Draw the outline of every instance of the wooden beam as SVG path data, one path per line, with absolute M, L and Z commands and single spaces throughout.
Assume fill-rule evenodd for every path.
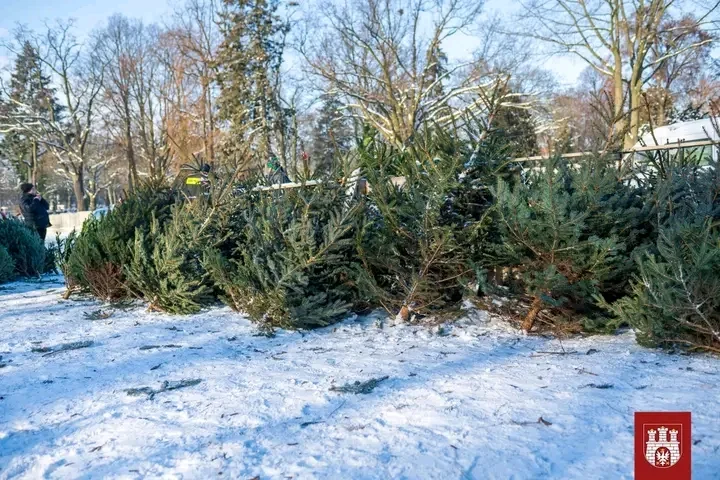
M 557 155 L 541 155 L 526 157 L 521 157 L 515 158 L 512 160 L 518 162 L 533 161 L 537 161 L 546 159 L 551 158 L 556 156 L 562 158 L 574 158 L 595 155 L 605 155 L 609 152 L 575 152 L 573 153 L 569 153 Z M 617 155 L 615 152 L 611 155 Z
M 695 141 L 670 143 L 663 145 L 642 146 L 630 150 L 615 152 L 601 151 L 595 152 L 591 151 L 567 153 L 558 155 L 561 158 L 571 159 L 594 155 L 608 155 L 618 158 L 623 155 L 653 151 L 659 151 L 703 147 L 707 146 L 720 145 L 720 140 L 707 139 Z M 343 186 L 341 183 L 315 180 L 310 180 L 305 182 L 299 183 L 293 182 L 254 187 L 252 191 L 273 191 L 305 187 L 314 186 L 321 184 L 336 186 Z M 366 180 L 362 178 L 357 179 L 351 178 L 346 183 L 346 186 L 356 182 L 358 191 L 365 194 L 369 191 L 370 187 Z M 516 162 L 529 162 L 547 159 L 553 156 L 549 156 L 537 155 L 539 156 L 521 157 L 512 160 Z M 390 180 L 394 185 L 402 187 L 405 183 L 405 177 L 391 177 Z
M 267 186 L 257 186 L 253 188 L 253 191 L 268 191 L 289 189 L 310 186 L 315 186 L 323 183 L 331 185 L 338 185 L 334 182 L 324 182 L 317 180 L 311 180 L 301 183 L 291 182 L 279 184 L 275 184 Z
M 301 183 L 291 182 L 279 184 L 275 184 L 266 186 L 257 186 L 253 188 L 253 191 L 274 191 L 322 185 L 341 187 L 346 186 L 348 187 L 353 184 L 356 184 L 359 191 L 365 193 L 367 186 L 367 181 L 362 178 L 358 179 L 353 179 L 346 182 L 345 185 L 337 182 L 316 180 L 311 180 Z

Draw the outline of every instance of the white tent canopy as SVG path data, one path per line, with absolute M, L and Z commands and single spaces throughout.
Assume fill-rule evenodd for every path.
M 713 124 L 713 119 L 707 117 L 706 119 L 684 122 L 654 128 L 652 132 L 647 132 L 643 134 L 632 149 L 637 149 L 648 146 L 660 146 L 672 144 L 681 144 L 689 142 L 696 142 L 707 141 L 720 142 L 720 133 L 715 128 Z M 712 155 L 713 159 L 717 161 L 718 157 L 718 149 L 709 145 L 704 147 L 708 155 Z M 720 125 L 720 118 L 714 118 L 715 125 Z

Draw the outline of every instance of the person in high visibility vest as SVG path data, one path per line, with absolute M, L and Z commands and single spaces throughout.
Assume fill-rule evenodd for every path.
M 205 164 L 201 167 L 199 176 L 191 176 L 187 177 L 184 184 L 188 186 L 197 187 L 192 189 L 197 191 L 198 186 L 202 189 L 207 189 L 210 183 L 209 179 L 209 175 L 211 168 L 209 164 Z

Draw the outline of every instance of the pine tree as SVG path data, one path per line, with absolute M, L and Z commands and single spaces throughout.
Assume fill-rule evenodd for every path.
M 456 143 L 466 161 L 458 182 L 449 195 L 450 203 L 445 215 L 452 217 L 452 221 L 459 225 L 472 225 L 474 228 L 465 228 L 458 232 L 475 274 L 477 293 L 488 293 L 493 278 L 502 276 L 502 268 L 495 264 L 496 259 L 489 245 L 502 243 L 498 225 L 492 215 L 495 202 L 493 188 L 499 179 L 503 179 L 508 186 L 514 186 L 521 176 L 521 164 L 511 160 L 511 147 L 505 137 L 496 133 L 492 124 L 489 130 L 486 121 L 469 115 L 465 120 L 461 134 L 464 141 Z
M 229 200 L 237 186 L 232 183 L 238 171 L 209 172 L 203 194 L 193 200 L 175 204 L 170 208 L 157 208 L 144 211 L 150 218 L 149 224 L 141 224 L 134 230 L 134 238 L 128 250 L 128 259 L 123 265 L 122 271 L 128 291 L 148 302 L 150 309 L 179 314 L 195 313 L 203 306 L 213 303 L 217 298 L 213 283 L 201 260 L 209 250 L 227 252 L 234 233 L 232 204 Z
M 220 26 L 224 39 L 219 48 L 217 59 L 218 73 L 221 90 L 218 101 L 220 117 L 231 124 L 224 147 L 226 155 L 231 157 L 243 151 L 242 145 L 250 141 L 254 144 L 262 166 L 272 152 L 272 133 L 282 129 L 285 124 L 279 96 L 279 74 L 284 48 L 284 36 L 289 29 L 277 13 L 279 6 L 279 0 L 224 0 L 225 8 L 220 15 Z
M 45 262 L 45 249 L 42 241 L 33 228 L 27 226 L 22 222 L 11 220 L 0 221 L 0 246 L 4 247 L 13 259 L 15 274 L 21 276 L 36 276 L 43 273 Z
M 668 346 L 677 345 L 696 350 L 702 350 L 720 353 L 720 226 L 714 221 L 695 219 L 677 218 L 662 229 L 657 244 L 657 255 L 648 254 L 638 259 L 639 272 L 629 295 L 606 307 L 618 317 L 617 323 L 628 324 L 635 329 L 639 343 L 651 346 Z
M 0 284 L 7 282 L 13 279 L 15 275 L 15 262 L 5 246 L 0 245 Z
M 1 107 L 5 114 L 13 115 L 14 112 L 30 113 L 33 117 L 40 117 L 49 120 L 56 120 L 60 118 L 62 108 L 55 99 L 55 90 L 51 86 L 50 76 L 45 74 L 38 54 L 29 42 L 24 42 L 22 51 L 15 60 L 15 67 L 10 79 L 10 86 L 8 97 Z M 21 132 L 11 132 L 5 135 L 0 142 L 0 154 L 10 160 L 21 179 L 42 186 L 40 175 L 40 149 L 37 142 Z
M 360 162 L 370 187 L 368 195 L 368 219 L 360 238 L 358 248 L 364 267 L 366 286 L 390 314 L 397 315 L 404 321 L 424 316 L 435 317 L 453 313 L 459 308 L 465 288 L 473 273 L 469 257 L 470 247 L 466 242 L 473 236 L 466 234 L 477 228 L 479 222 L 469 216 L 455 215 L 453 211 L 453 192 L 458 191 L 460 175 L 467 160 L 462 150 L 458 149 L 457 138 L 439 129 L 427 128 L 418 133 L 408 148 L 399 150 L 380 141 L 371 131 L 367 131 L 360 149 Z M 400 186 L 397 181 L 398 176 L 404 177 L 404 183 Z
M 501 179 L 494 192 L 496 199 L 495 218 L 500 230 L 499 243 L 493 247 L 498 264 L 510 270 L 510 280 L 519 279 L 519 287 L 531 296 L 531 304 L 523 323 L 523 330 L 530 331 L 539 313 L 546 308 L 568 308 L 572 311 L 587 313 L 597 310 L 593 297 L 603 292 L 603 285 L 620 286 L 626 285 L 632 270 L 628 248 L 622 241 L 627 239 L 636 247 L 643 242 L 633 238 L 634 232 L 642 231 L 631 218 L 635 207 L 631 204 L 624 209 L 609 209 L 617 197 L 624 197 L 626 186 L 618 180 L 614 171 L 606 164 L 594 165 L 587 159 L 584 167 L 579 168 L 551 158 L 538 169 L 529 173 L 526 179 L 512 187 Z
M 516 96 L 507 95 L 507 100 L 505 104 L 501 106 L 493 119 L 491 133 L 502 137 L 507 145 L 508 149 L 508 155 L 515 158 L 536 155 L 538 151 L 537 137 L 535 131 L 535 126 L 530 113 L 527 109 L 522 107 L 522 99 Z
M 89 291 L 94 295 L 105 300 L 115 300 L 126 297 L 130 294 L 123 268 L 131 263 L 133 256 L 133 243 L 138 231 L 145 236 L 149 232 L 154 221 L 163 226 L 171 219 L 171 206 L 176 203 L 177 199 L 173 192 L 164 187 L 151 187 L 145 186 L 137 190 L 120 205 L 99 220 L 91 217 L 86 221 L 81 232 L 74 241 L 70 252 L 66 255 L 67 259 L 63 263 L 63 269 L 68 286 L 82 290 Z
M 720 170 L 717 162 L 712 161 L 706 166 L 704 156 L 678 154 L 658 155 L 650 165 L 640 166 L 640 176 L 646 184 L 643 200 L 650 206 L 655 239 L 651 248 L 636 257 L 637 269 L 629 294 L 612 303 L 601 298 L 601 305 L 617 316 L 615 324 L 627 324 L 634 328 L 640 343 L 655 346 L 683 346 L 693 350 L 702 350 L 720 353 Z
M 173 217 L 163 229 L 154 217 L 147 232 L 136 230 L 134 242 L 131 249 L 130 262 L 123 267 L 129 289 L 137 296 L 145 299 L 149 304 L 150 309 L 176 314 L 185 314 L 198 312 L 203 305 L 211 302 L 213 298 L 207 274 L 200 264 L 203 250 L 208 247 L 202 240 L 206 240 L 201 227 L 203 219 L 180 207 L 176 207 Z
M 343 105 L 335 95 L 327 93 L 321 96 L 322 105 L 318 113 L 312 133 L 311 144 L 311 158 L 314 164 L 316 172 L 327 173 L 333 169 L 333 161 L 350 150 L 353 138 L 350 126 L 340 110 Z
M 425 66 L 421 79 L 423 83 L 424 95 L 424 103 L 431 104 L 438 104 L 438 109 L 435 115 L 436 119 L 446 118 L 451 115 L 452 109 L 446 100 L 442 100 L 446 93 L 445 84 L 449 74 L 447 54 L 441 48 L 439 43 L 435 43 L 426 51 Z
M 434 44 L 433 48 L 429 48 L 427 52 L 426 64 L 427 66 L 424 72 L 423 80 L 428 88 L 428 97 L 436 99 L 442 97 L 445 92 L 443 80 L 448 72 L 448 58 L 446 54 L 438 44 Z
M 203 262 L 217 287 L 222 293 L 222 300 L 235 310 L 245 313 L 254 321 L 267 328 L 278 327 L 296 329 L 305 329 L 322 327 L 338 321 L 365 304 L 358 282 L 360 267 L 356 254 L 354 240 L 363 210 L 363 205 L 347 197 L 344 188 L 322 183 L 311 187 L 273 192 L 245 192 L 235 199 L 232 228 L 235 233 L 232 242 L 207 254 Z

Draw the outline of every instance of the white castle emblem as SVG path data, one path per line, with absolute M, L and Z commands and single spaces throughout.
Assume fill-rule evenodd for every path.
M 647 436 L 645 453 L 645 457 L 648 462 L 655 467 L 664 468 L 670 467 L 676 464 L 681 457 L 680 444 L 678 437 L 682 429 L 682 425 L 673 425 L 671 430 L 665 426 L 661 426 L 656 430 L 653 428 L 645 429 Z M 668 441 L 668 433 L 670 437 Z

